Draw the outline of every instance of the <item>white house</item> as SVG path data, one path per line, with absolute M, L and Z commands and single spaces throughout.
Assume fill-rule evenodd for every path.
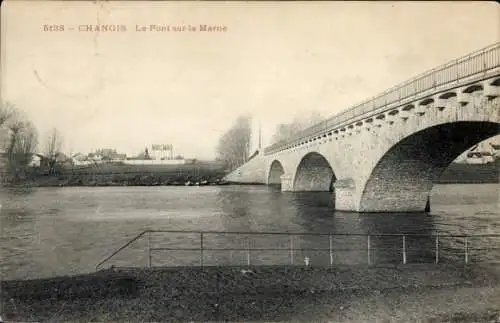
M 40 167 L 43 156 L 40 154 L 33 154 L 30 161 L 29 166 L 34 167 Z
M 456 160 L 457 163 L 478 164 L 486 164 L 494 162 L 498 158 L 500 157 L 500 145 L 494 143 L 490 140 L 486 140 L 476 145 L 459 156 Z

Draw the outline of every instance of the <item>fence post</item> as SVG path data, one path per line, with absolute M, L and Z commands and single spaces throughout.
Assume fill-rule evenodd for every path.
M 248 237 L 246 238 L 247 246 L 247 266 L 250 266 L 250 242 Z
M 332 235 L 329 235 L 329 246 L 330 262 L 330 266 L 334 265 L 333 264 L 333 250 Z
M 368 263 L 370 266 L 371 262 L 371 238 L 369 234 L 367 237 L 367 257 Z
M 148 234 L 148 266 L 150 269 L 151 265 L 151 244 L 152 246 L 151 237 L 151 231 L 149 231 Z
M 403 264 L 406 264 L 407 260 L 406 253 L 406 239 L 404 234 L 403 237 Z
M 293 251 L 294 246 L 293 245 L 293 237 L 294 236 L 290 235 L 290 258 L 291 264 L 292 266 L 294 262 Z
M 465 240 L 464 242 L 465 246 L 464 250 L 465 248 L 465 263 L 468 264 L 468 238 L 467 236 L 463 239 Z
M 203 267 L 204 250 L 203 249 L 203 232 L 200 232 L 200 266 Z
M 435 248 L 436 248 L 435 255 L 435 263 L 438 264 L 439 260 L 439 237 L 440 236 L 436 235 Z

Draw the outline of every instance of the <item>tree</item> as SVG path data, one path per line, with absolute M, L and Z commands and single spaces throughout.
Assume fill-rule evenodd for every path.
M 7 102 L 0 105 L 0 150 L 6 150 L 9 145 L 10 139 L 10 129 L 12 125 L 12 122 L 15 123 L 18 121 L 18 115 L 17 111 L 11 103 Z
M 0 108 L 0 127 L 1 127 L 8 122 L 7 121 L 16 115 L 16 111 L 14 107 L 11 103 L 7 102 L 6 103 L 1 105 Z
M 301 116 L 300 120 L 297 116 L 291 123 L 285 124 L 279 124 L 276 129 L 276 131 L 272 137 L 272 142 L 278 142 L 283 140 L 287 140 L 297 134 L 301 131 L 309 127 L 322 121 L 323 117 L 316 111 L 312 111 L 308 117 Z
M 31 163 L 32 157 L 38 144 L 38 137 L 37 132 L 33 124 L 29 121 L 22 111 L 16 108 L 13 104 L 7 102 L 0 105 L 0 139 L 1 149 L 5 151 L 6 159 L 6 179 L 14 182 L 24 178 Z
M 30 165 L 31 159 L 36 149 L 38 142 L 38 137 L 36 129 L 31 122 L 18 120 L 9 124 L 10 135 L 10 139 L 7 151 L 8 159 L 8 167 L 11 178 L 15 181 L 24 177 L 27 169 Z
M 28 165 L 31 160 L 32 155 L 35 153 L 38 143 L 38 137 L 37 132 L 33 124 L 28 121 L 24 121 L 21 129 L 15 150 L 17 154 L 23 156 L 22 161 L 22 165 Z
M 239 116 L 234 125 L 219 139 L 219 143 L 217 149 L 217 159 L 221 161 L 225 166 L 231 170 L 233 170 L 243 164 L 248 160 L 251 136 L 251 116 Z
M 57 172 L 58 168 L 58 158 L 61 153 L 62 143 L 63 145 L 63 140 L 61 135 L 59 131 L 54 127 L 49 133 L 47 139 L 45 150 L 45 155 L 49 174 L 53 174 Z
M 47 139 L 45 150 L 46 157 L 50 158 L 54 158 L 61 152 L 62 142 L 62 137 L 59 132 L 56 128 L 53 128 L 49 133 Z

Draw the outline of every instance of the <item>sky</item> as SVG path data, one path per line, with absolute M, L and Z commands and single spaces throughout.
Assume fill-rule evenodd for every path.
M 172 144 L 175 152 L 189 158 L 214 159 L 218 139 L 239 115 L 250 114 L 254 121 L 254 149 L 257 141 L 259 123 L 262 129 L 263 146 L 267 146 L 278 123 L 285 123 L 315 111 L 326 117 L 336 114 L 409 78 L 500 40 L 500 8 L 493 2 L 228 2 L 104 2 L 6 1 L 2 3 L 1 100 L 10 102 L 23 111 L 36 127 L 42 144 L 51 128 L 56 127 L 64 138 L 64 151 L 86 153 L 98 148 L 114 148 L 131 156 L 153 144 Z M 86 25 L 118 25 L 121 31 L 105 32 L 88 31 Z M 201 24 L 217 26 L 225 31 L 199 31 Z M 149 31 L 150 25 L 170 26 L 170 31 Z M 44 25 L 64 26 L 64 30 L 44 31 Z M 174 27 L 186 27 L 188 31 L 172 31 Z M 189 31 L 190 24 L 197 31 Z

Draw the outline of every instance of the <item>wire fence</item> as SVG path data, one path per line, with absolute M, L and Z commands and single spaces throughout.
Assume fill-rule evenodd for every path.
M 381 264 L 439 263 L 465 263 L 480 262 L 495 263 L 500 260 L 500 235 L 445 235 L 423 234 L 353 234 L 319 233 L 264 232 L 184 231 L 145 230 L 116 250 L 97 264 L 96 271 L 107 264 L 119 267 L 188 266 L 260 266 L 275 265 L 308 266 L 324 266 L 366 264 L 370 265 Z

